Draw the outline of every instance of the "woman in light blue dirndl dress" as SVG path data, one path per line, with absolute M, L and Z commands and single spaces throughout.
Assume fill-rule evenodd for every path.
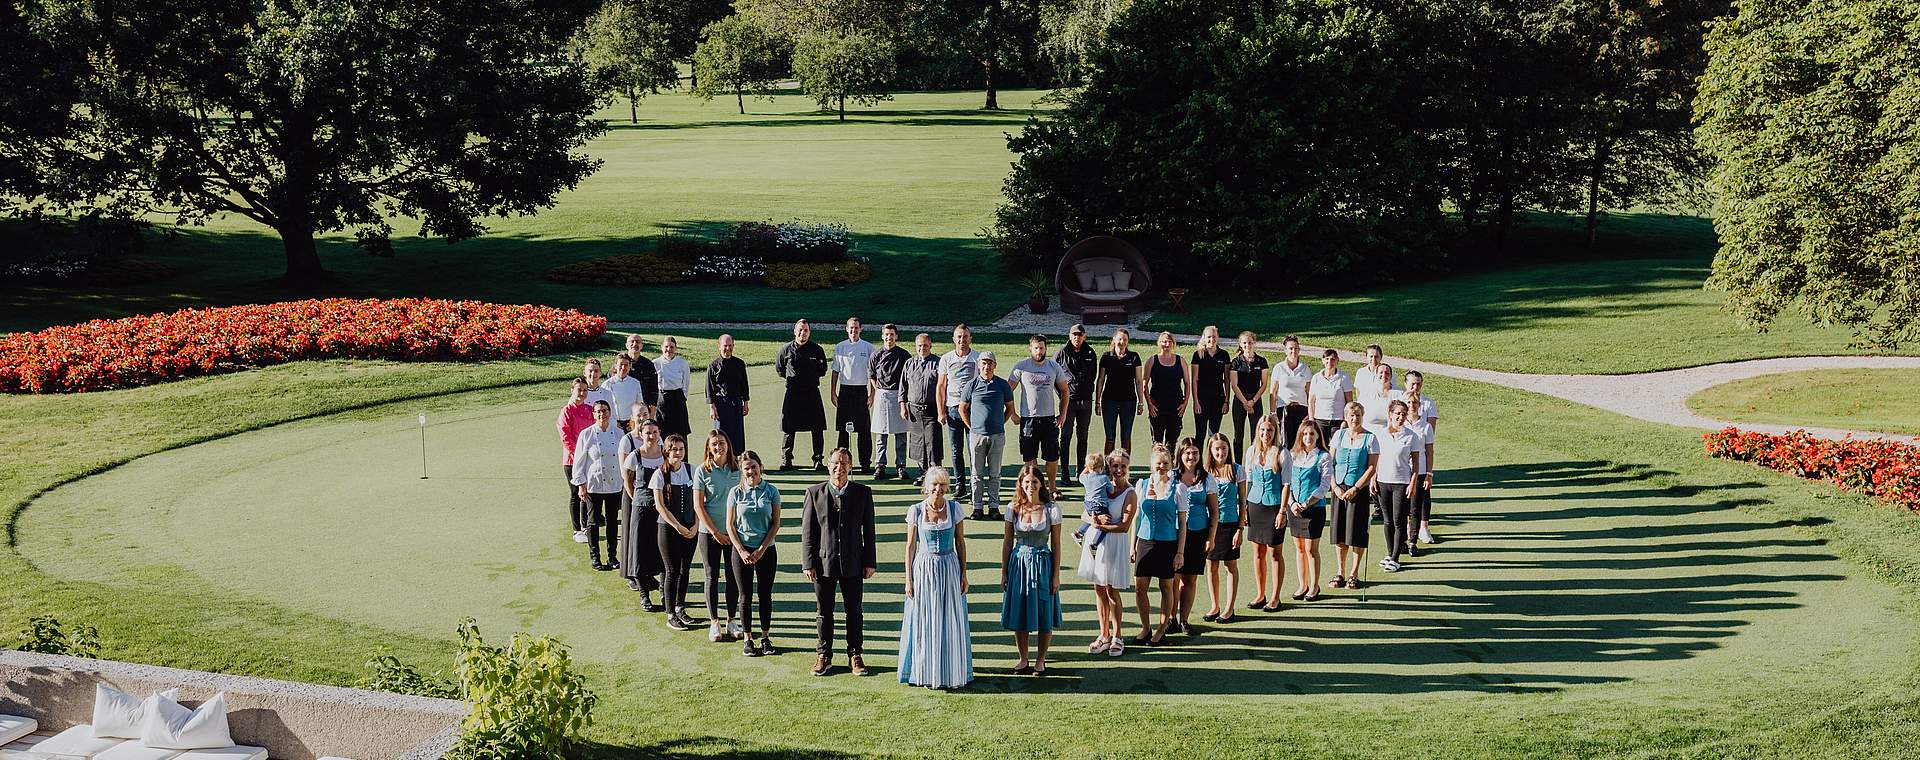
M 967 614 L 964 533 L 959 529 L 964 519 L 946 496 L 951 479 L 943 468 L 930 468 L 924 476 L 928 498 L 909 508 L 906 565 L 910 568 L 901 630 L 898 671 L 900 683 L 943 689 L 964 687 L 973 680 L 971 640 Z
M 1001 623 L 1003 629 L 1014 633 L 1020 659 L 1012 672 L 1017 675 L 1044 675 L 1053 631 L 1062 625 L 1063 619 L 1059 598 L 1059 558 L 1061 511 L 1052 501 L 1038 464 L 1027 464 L 1019 471 L 1015 495 L 1007 513 L 1003 544 L 1003 593 Z M 1032 667 L 1028 665 L 1029 639 L 1034 633 L 1038 638 L 1037 656 Z

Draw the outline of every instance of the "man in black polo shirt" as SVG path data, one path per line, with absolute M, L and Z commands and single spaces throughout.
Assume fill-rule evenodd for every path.
M 1098 354 L 1087 342 L 1085 327 L 1076 323 L 1070 330 L 1066 344 L 1052 358 L 1067 372 L 1068 396 L 1064 415 L 1065 419 L 1059 430 L 1060 439 L 1059 450 L 1062 457 L 1066 459 L 1077 430 L 1079 443 L 1076 456 L 1067 460 L 1070 465 L 1076 465 L 1084 461 L 1088 452 L 1088 436 L 1094 396 Z M 1063 486 L 1072 484 L 1077 473 L 1075 466 L 1063 466 L 1060 470 L 1059 481 Z

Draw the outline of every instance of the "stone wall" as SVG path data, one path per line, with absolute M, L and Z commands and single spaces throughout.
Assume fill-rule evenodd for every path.
M 456 701 L 194 671 L 129 663 L 0 650 L 0 713 L 21 715 L 39 720 L 42 731 L 56 732 L 91 720 L 96 682 L 142 697 L 167 688 L 179 688 L 182 702 L 193 705 L 225 691 L 231 734 L 238 744 L 266 747 L 271 757 L 281 760 L 312 760 L 329 755 L 364 760 L 438 760 L 451 744 L 468 706 Z

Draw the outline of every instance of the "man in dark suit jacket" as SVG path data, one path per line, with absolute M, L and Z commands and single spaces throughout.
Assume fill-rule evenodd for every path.
M 812 486 L 806 491 L 802 519 L 802 566 L 805 577 L 814 585 L 816 594 L 817 660 L 811 671 L 816 677 L 828 673 L 832 661 L 833 614 L 836 588 L 840 593 L 845 611 L 850 671 L 861 677 L 870 673 L 862 658 L 862 581 L 872 577 L 876 569 L 875 520 L 872 492 L 867 486 L 849 481 L 853 460 L 847 448 L 837 448 L 828 457 L 829 482 Z

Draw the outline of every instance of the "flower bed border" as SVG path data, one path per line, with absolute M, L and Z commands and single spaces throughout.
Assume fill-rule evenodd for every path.
M 1861 493 L 1909 510 L 1920 511 L 1920 446 L 1895 440 L 1821 439 L 1801 430 L 1782 435 L 1727 428 L 1702 435 L 1708 456 L 1748 462 L 1804 478 L 1827 481 L 1846 491 Z

